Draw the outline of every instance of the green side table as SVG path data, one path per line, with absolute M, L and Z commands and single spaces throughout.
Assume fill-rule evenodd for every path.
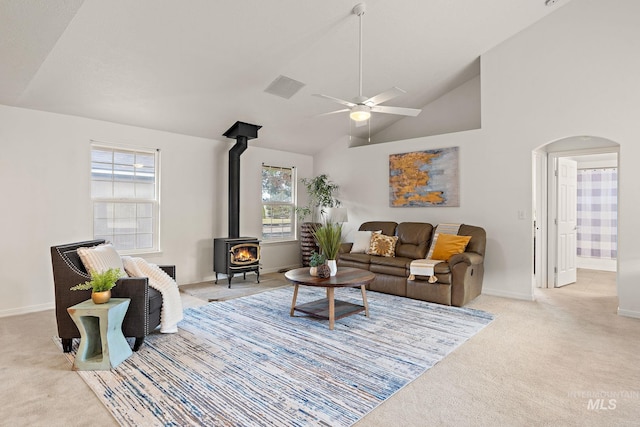
M 117 366 L 132 354 L 132 350 L 122 332 L 122 323 L 130 302 L 130 298 L 112 298 L 108 303 L 100 304 L 95 304 L 90 300 L 85 301 L 68 308 L 67 310 L 80 331 L 81 339 L 73 366 L 73 370 L 109 370 Z

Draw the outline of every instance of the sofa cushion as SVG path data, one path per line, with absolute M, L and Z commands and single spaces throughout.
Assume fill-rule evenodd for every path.
M 371 256 L 371 264 L 379 266 L 387 266 L 401 268 L 406 270 L 410 264 L 413 259 L 405 257 L 391 257 Z M 405 271 L 400 274 L 405 275 Z
M 360 231 L 381 231 L 382 234 L 389 236 L 394 236 L 397 224 L 396 222 L 386 221 L 369 221 L 371 222 L 366 222 L 362 224 L 359 228 Z
M 451 271 L 450 266 L 448 262 L 440 262 L 434 266 L 434 273 L 436 276 L 439 275 L 447 275 L 451 273 Z
M 431 259 L 448 261 L 451 256 L 464 252 L 472 236 L 462 236 L 440 233 L 435 242 L 435 247 L 431 256 Z
M 451 270 L 450 266 L 448 262 L 440 262 L 434 266 L 434 274 L 437 278 L 437 284 L 451 284 Z M 426 282 L 429 278 L 426 276 L 422 276 L 416 275 L 416 282 Z
M 372 262 L 369 266 L 369 270 L 374 273 L 378 274 L 382 274 L 390 276 L 394 276 L 406 281 L 407 275 L 407 270 L 406 266 L 407 258 L 386 258 L 384 259 L 397 261 L 396 265 L 392 264 L 381 264 Z M 371 260 L 377 260 L 385 257 L 375 257 Z
M 429 223 L 407 222 L 402 222 L 396 228 L 396 236 L 398 236 L 398 242 L 396 248 L 396 256 L 417 259 L 426 257 L 433 230 L 433 226 Z
M 372 255 L 376 255 L 386 257 L 395 257 L 395 249 L 398 238 L 397 236 L 388 236 L 381 234 L 373 233 L 371 239 L 370 246 L 366 254 Z
M 159 311 L 162 305 L 163 300 L 162 299 L 162 294 L 157 290 L 153 288 L 149 287 L 148 291 L 149 297 L 149 313 L 156 312 L 154 311 Z
M 364 264 L 363 268 L 367 268 L 367 266 L 370 262 L 370 260 L 372 256 L 367 254 L 361 253 L 341 253 L 339 256 L 339 260 L 344 261 L 358 262 Z

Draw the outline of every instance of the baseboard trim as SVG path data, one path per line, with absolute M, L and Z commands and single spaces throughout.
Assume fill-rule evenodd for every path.
M 289 270 L 302 267 L 300 264 L 294 264 L 296 265 L 283 266 L 275 268 L 265 269 L 261 271 L 261 274 L 276 273 L 286 270 Z
M 640 318 L 640 312 L 631 310 L 622 309 L 618 308 L 617 313 L 618 315 L 626 317 L 635 318 Z
M 516 292 L 506 291 L 497 289 L 487 288 L 483 287 L 482 294 L 493 296 L 508 298 L 521 300 L 532 301 L 535 299 L 533 293 L 527 294 Z
M 43 311 L 55 308 L 55 303 L 53 302 L 48 303 L 30 306 L 16 308 L 4 310 L 0 310 L 0 318 L 5 317 L 13 316 L 30 313 Z

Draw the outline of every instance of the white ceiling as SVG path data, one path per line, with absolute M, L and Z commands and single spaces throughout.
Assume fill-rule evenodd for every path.
M 256 144 L 268 148 L 311 154 L 351 133 L 346 113 L 320 117 L 314 116 L 341 108 L 336 104 L 310 95 L 318 92 L 351 101 L 358 93 L 358 17 L 350 12 L 359 0 L 188 0 L 0 0 L 0 104 L 61 113 L 221 140 L 222 134 L 237 120 L 262 125 Z M 384 104 L 419 108 L 478 74 L 478 56 L 570 1 L 562 0 L 547 8 L 542 0 L 367 0 L 364 18 L 364 95 L 372 96 L 397 85 L 408 93 Z M 307 84 L 288 100 L 263 92 L 280 74 Z M 375 114 L 371 124 L 372 134 L 395 121 L 399 116 Z

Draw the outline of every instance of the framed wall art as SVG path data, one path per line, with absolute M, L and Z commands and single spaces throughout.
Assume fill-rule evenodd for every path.
M 389 155 L 389 202 L 391 207 L 459 207 L 459 162 L 458 157 L 459 147 L 449 147 L 445 148 Z

